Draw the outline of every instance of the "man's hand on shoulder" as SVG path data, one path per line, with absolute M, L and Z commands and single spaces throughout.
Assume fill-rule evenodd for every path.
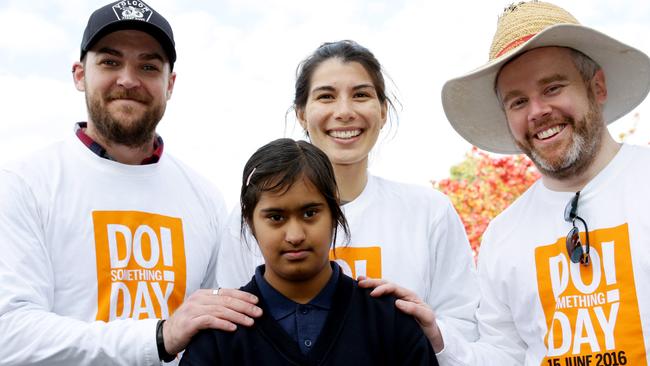
M 163 335 L 165 348 L 168 354 L 176 354 L 183 350 L 189 343 L 192 337 L 202 329 L 218 329 L 228 331 L 236 331 L 237 325 L 250 326 L 254 323 L 254 318 L 262 316 L 262 309 L 256 306 L 258 298 L 251 294 L 240 290 L 220 288 L 219 290 L 200 289 L 188 297 L 184 303 L 177 309 L 163 325 Z

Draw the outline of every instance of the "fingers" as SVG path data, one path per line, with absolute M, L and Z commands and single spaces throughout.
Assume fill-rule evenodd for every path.
M 215 318 L 236 325 L 249 326 L 253 325 L 254 321 L 253 317 L 261 316 L 261 309 L 247 303 L 233 298 L 225 297 L 221 299 L 217 299 L 218 303 L 202 304 L 198 305 L 193 313 L 193 317 L 194 321 L 199 323 L 200 329 L 211 328 L 213 323 L 206 319 Z M 234 330 L 235 326 L 229 326 L 225 328 L 218 327 L 218 329 L 227 330 Z M 251 313 L 254 315 L 247 315 Z M 257 311 L 253 309 L 259 309 Z
M 359 286 L 363 288 L 374 288 L 369 295 L 376 297 L 387 295 L 391 295 L 398 298 L 395 303 L 396 307 L 401 311 L 414 317 L 429 340 L 435 352 L 439 352 L 444 348 L 444 344 L 440 330 L 436 322 L 435 314 L 429 305 L 420 299 L 416 293 L 410 290 L 385 280 L 377 279 L 371 279 L 364 276 L 359 276 Z
M 420 326 L 423 332 L 428 339 L 436 353 L 440 352 L 444 347 L 444 341 L 441 333 L 436 321 L 435 314 L 429 305 L 423 302 L 418 302 L 406 301 L 398 299 L 395 303 L 396 307 L 403 312 L 412 316 L 413 316 Z
M 192 337 L 200 330 L 209 328 L 230 331 L 234 331 L 238 325 L 247 326 L 253 325 L 254 318 L 262 315 L 262 310 L 255 305 L 258 301 L 256 296 L 239 290 L 222 288 L 217 291 L 204 289 L 196 291 L 191 295 L 185 301 L 163 325 L 165 348 L 171 353 L 178 353 L 186 347 Z
M 363 276 L 359 276 L 358 279 L 359 286 L 363 288 L 374 288 L 380 285 L 387 283 L 387 281 L 382 279 L 378 279 L 370 278 Z
M 392 295 L 398 298 L 406 300 L 420 300 L 414 292 L 410 290 L 392 283 L 385 280 L 377 279 L 364 279 L 359 282 L 359 286 L 363 288 L 374 288 L 374 290 L 369 294 L 374 297 L 378 297 L 386 295 Z
M 363 288 L 374 289 L 370 294 L 374 297 L 382 296 L 387 294 L 391 294 L 390 290 L 390 286 L 386 287 L 381 286 L 389 283 L 386 280 L 369 278 L 364 276 L 359 276 L 358 281 L 359 287 Z
M 259 301 L 257 297 L 244 291 L 233 289 L 220 288 L 217 295 L 213 294 L 212 290 L 208 290 L 202 291 L 201 295 L 204 296 L 207 292 L 207 297 L 205 300 L 201 299 L 199 303 L 218 306 L 231 310 L 226 312 L 224 309 L 219 309 L 227 315 L 226 319 L 242 325 L 252 325 L 252 320 L 247 317 L 255 318 L 262 315 L 262 309 L 255 305 Z M 230 316 L 234 313 L 246 315 L 246 320 L 241 320 L 245 318 L 237 316 Z
M 233 331 L 237 329 L 237 325 L 230 321 L 224 319 L 209 315 L 203 315 L 195 319 L 197 322 L 202 324 L 202 329 L 217 329 L 227 331 Z
M 219 288 L 218 292 L 218 296 L 222 296 L 235 298 L 252 304 L 257 304 L 259 300 L 256 296 L 247 292 L 236 289 L 223 288 Z
M 395 303 L 396 307 L 403 312 L 412 316 L 422 325 L 425 326 L 432 325 L 435 321 L 435 316 L 433 311 L 427 304 L 419 303 L 397 299 Z

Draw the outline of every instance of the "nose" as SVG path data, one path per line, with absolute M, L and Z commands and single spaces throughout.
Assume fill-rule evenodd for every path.
M 140 86 L 141 83 L 136 69 L 127 65 L 120 69 L 116 84 L 127 89 L 134 88 Z
M 356 115 L 354 109 L 353 103 L 351 99 L 347 98 L 339 98 L 336 104 L 335 119 L 342 122 L 349 122 L 354 120 Z
M 292 245 L 297 246 L 304 242 L 306 237 L 304 228 L 302 224 L 297 220 L 290 220 L 286 226 L 285 237 L 285 241 Z
M 538 98 L 531 98 L 529 102 L 529 111 L 528 118 L 530 122 L 537 122 L 546 118 L 551 115 L 552 109 L 549 103 L 545 102 L 542 98 L 536 97 Z

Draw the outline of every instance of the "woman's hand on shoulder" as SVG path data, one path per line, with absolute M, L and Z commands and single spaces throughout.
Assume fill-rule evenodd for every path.
M 368 278 L 363 276 L 358 276 L 359 286 L 363 288 L 373 288 L 370 295 L 374 297 L 389 295 L 395 296 L 397 299 L 395 303 L 396 307 L 403 312 L 414 317 L 422 329 L 425 335 L 429 340 L 435 352 L 438 353 L 444 348 L 444 344 L 440 330 L 437 324 L 435 314 L 432 308 L 425 302 L 413 291 L 385 280 Z

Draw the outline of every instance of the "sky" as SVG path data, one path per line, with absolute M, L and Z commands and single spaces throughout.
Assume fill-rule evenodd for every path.
M 464 74 L 486 63 L 498 16 L 511 1 L 501 0 L 435 1 L 429 0 L 331 0 L 326 2 L 302 0 L 151 0 L 147 4 L 167 18 L 173 27 L 178 56 L 175 66 L 177 77 L 174 92 L 158 130 L 165 142 L 165 151 L 180 158 L 219 187 L 229 207 L 237 204 L 243 166 L 251 154 L 265 143 L 280 137 L 305 138 L 290 108 L 293 96 L 296 66 L 323 42 L 352 39 L 369 48 L 380 61 L 389 78 L 388 88 L 398 98 L 398 117 L 387 124 L 371 156 L 370 172 L 387 178 L 422 185 L 448 177 L 450 167 L 462 161 L 471 147 L 452 129 L 442 110 L 440 92 L 445 81 Z M 78 59 L 81 37 L 89 15 L 107 1 L 31 0 L 0 0 L 0 164 L 26 155 L 72 134 L 74 122 L 86 120 L 85 100 L 72 83 L 71 64 Z M 650 54 L 650 2 L 646 0 L 556 0 L 557 4 L 568 10 L 582 23 Z M 636 126 L 637 132 L 627 141 L 645 145 L 650 139 L 650 99 L 609 127 L 615 135 Z

